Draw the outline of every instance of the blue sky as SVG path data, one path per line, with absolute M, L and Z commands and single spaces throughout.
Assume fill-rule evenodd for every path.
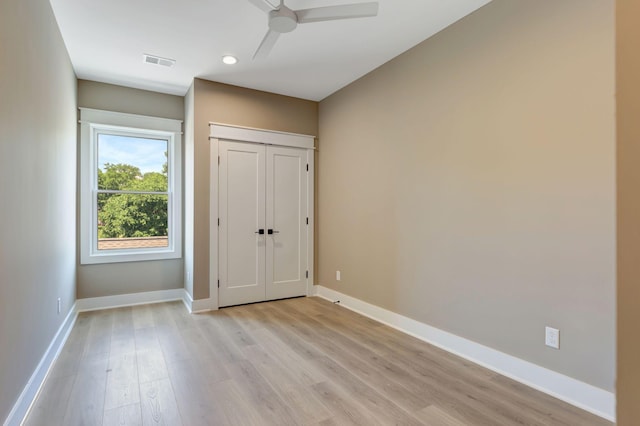
M 167 140 L 148 139 L 104 134 L 100 134 L 98 140 L 98 167 L 104 171 L 104 163 L 118 164 L 119 163 L 132 165 L 138 167 L 143 174 L 149 172 L 162 172 L 162 165 L 166 162 L 166 158 L 164 154 L 167 150 Z

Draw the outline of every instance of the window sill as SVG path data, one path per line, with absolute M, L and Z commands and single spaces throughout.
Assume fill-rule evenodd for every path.
M 151 261 L 175 259 L 180 259 L 182 256 L 174 250 L 145 250 L 125 251 L 119 250 L 113 252 L 90 254 L 91 255 L 81 257 L 81 265 L 83 265 L 117 263 Z

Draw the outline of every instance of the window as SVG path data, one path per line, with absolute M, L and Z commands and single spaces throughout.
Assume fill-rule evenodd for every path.
M 81 264 L 167 259 L 181 257 L 181 179 L 180 161 L 181 121 L 142 116 L 81 108 Z

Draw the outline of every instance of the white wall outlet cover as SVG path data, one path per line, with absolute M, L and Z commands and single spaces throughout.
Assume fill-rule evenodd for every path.
M 339 281 L 341 280 L 341 273 L 338 269 L 336 272 L 336 280 Z
M 559 349 L 559 335 L 560 331 L 557 329 L 550 327 L 545 327 L 545 344 L 550 347 L 557 349 Z

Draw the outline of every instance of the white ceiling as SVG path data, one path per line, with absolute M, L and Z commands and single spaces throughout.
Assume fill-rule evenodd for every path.
M 378 17 L 304 24 L 291 33 L 282 35 L 268 58 L 254 62 L 251 58 L 267 30 L 267 15 L 246 0 L 50 0 L 78 78 L 98 81 L 180 95 L 184 95 L 195 77 L 317 101 L 326 97 L 482 6 L 491 0 L 380 0 Z M 285 2 L 292 10 L 364 1 L 360 0 L 289 0 Z M 143 53 L 174 59 L 177 63 L 171 68 L 142 63 Z M 226 54 L 236 55 L 240 62 L 232 66 L 222 64 L 221 57 Z

